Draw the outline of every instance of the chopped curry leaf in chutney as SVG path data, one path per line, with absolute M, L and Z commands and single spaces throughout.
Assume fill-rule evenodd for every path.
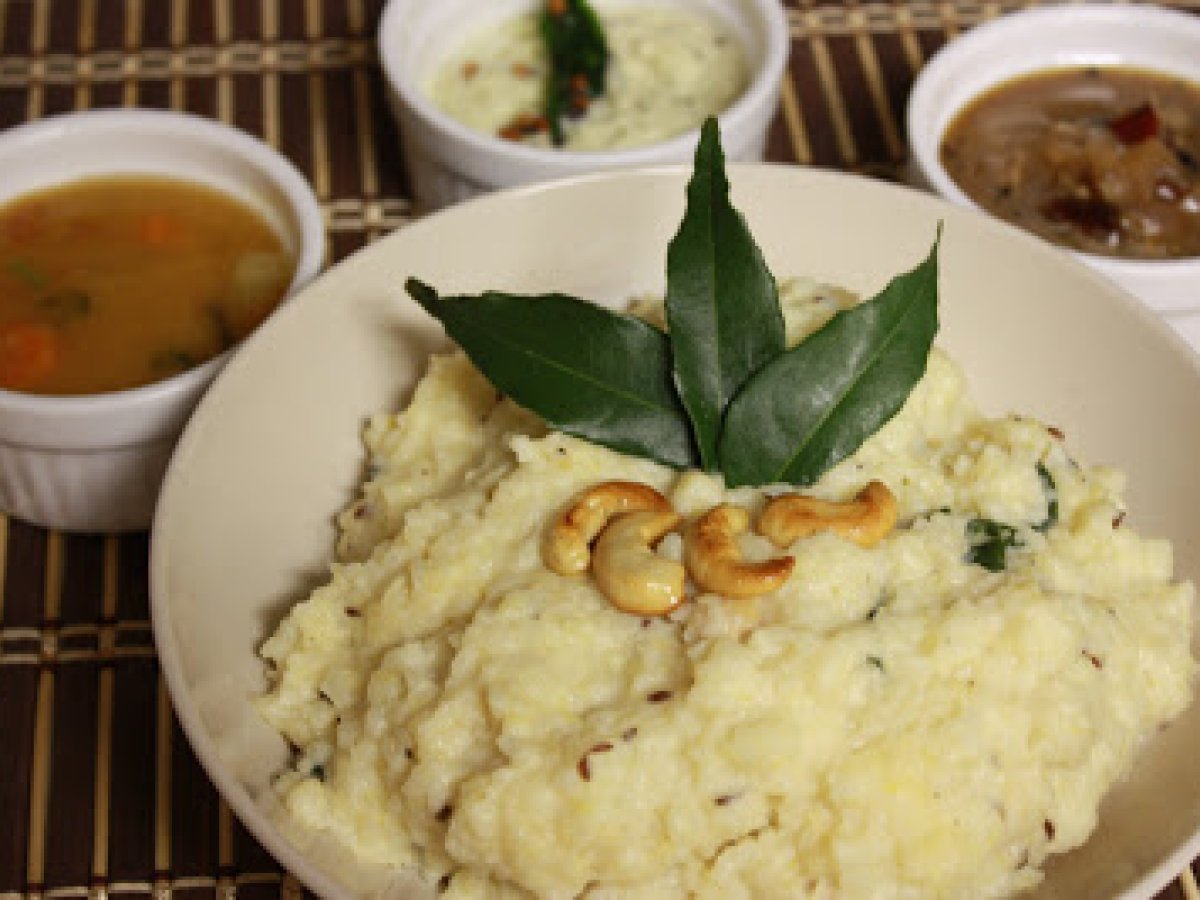
M 206 361 L 241 340 L 267 316 L 285 295 L 297 262 L 272 226 L 256 210 L 217 189 L 169 177 L 137 174 L 83 179 L 24 195 L 0 207 L 0 388 L 49 395 L 95 394 L 149 384 Z
M 1096 66 L 1045 71 L 1009 81 L 976 99 L 948 127 L 940 149 L 941 161 L 953 179 L 978 205 L 1002 218 L 1069 249 L 1109 256 L 1143 259 L 1200 257 L 1200 85 L 1171 75 L 1130 68 Z

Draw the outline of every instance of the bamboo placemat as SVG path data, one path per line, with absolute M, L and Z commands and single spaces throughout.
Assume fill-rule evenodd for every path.
M 138 895 L 159 898 L 263 898 L 304 894 L 235 820 L 208 782 L 175 722 L 156 663 L 148 618 L 147 535 L 74 537 L 0 519 L 0 900 Z M 0 128 L 71 109 L 127 105 L 187 110 L 237 125 L 280 149 L 309 177 L 323 206 L 332 262 L 411 220 L 414 214 L 396 134 L 386 112 L 372 36 L 384 0 L 0 0 Z M 820 4 L 789 0 L 793 55 L 768 149 L 771 160 L 839 168 L 883 178 L 900 178 L 906 162 L 902 112 L 913 77 L 928 55 L 961 30 L 1024 3 L 966 1 Z M 1186 871 L 1160 897 L 1200 900 L 1191 871 Z M 1200 0 L 1171 3 L 1200 14 Z

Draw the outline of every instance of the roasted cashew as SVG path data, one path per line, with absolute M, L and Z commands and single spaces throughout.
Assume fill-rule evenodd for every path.
M 760 562 L 750 562 L 743 559 L 736 538 L 748 529 L 749 515 L 744 508 L 724 503 L 709 511 L 694 522 L 685 535 L 684 557 L 687 570 L 696 584 L 704 590 L 737 599 L 755 597 L 778 589 L 791 574 L 795 561 L 791 556 L 778 557 Z
M 590 488 L 562 515 L 549 532 L 543 546 L 543 558 L 549 568 L 562 575 L 578 574 L 587 571 L 590 559 L 590 545 L 611 517 L 619 513 L 642 510 L 666 513 L 672 509 L 668 500 L 655 489 L 643 483 L 623 481 L 608 481 Z
M 780 548 L 788 547 L 796 540 L 829 530 L 866 548 L 872 547 L 890 533 L 898 519 L 896 498 L 885 484 L 879 481 L 870 481 L 853 500 L 844 502 L 828 501 L 796 494 L 779 495 L 767 503 L 758 522 L 758 531 Z
M 602 530 L 593 550 L 592 570 L 597 586 L 615 607 L 624 612 L 646 616 L 665 615 L 677 607 L 684 599 L 685 573 L 683 565 L 654 553 L 650 547 L 680 523 L 680 516 L 672 510 L 662 511 L 636 511 L 618 515 Z

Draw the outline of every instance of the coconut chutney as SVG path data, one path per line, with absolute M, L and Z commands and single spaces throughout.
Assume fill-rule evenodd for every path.
M 345 845 L 364 861 L 417 871 L 447 897 L 1002 897 L 1036 885 L 1045 859 L 1087 840 L 1103 794 L 1128 771 L 1143 740 L 1189 704 L 1194 663 L 1189 650 L 1193 586 L 1174 580 L 1170 543 L 1140 536 L 1125 524 L 1122 474 L 1075 459 L 1057 428 L 1025 416 L 983 417 L 972 403 L 961 369 L 935 348 L 926 373 L 898 415 L 808 491 L 834 501 L 852 496 L 869 480 L 883 481 L 896 496 L 900 521 L 870 550 L 826 532 L 794 543 L 795 571 L 780 590 L 747 602 L 701 593 L 664 618 L 642 618 L 615 610 L 587 575 L 559 576 L 545 566 L 541 549 L 546 529 L 583 489 L 618 478 L 660 490 L 686 520 L 728 502 L 755 512 L 777 488 L 725 490 L 718 477 L 672 470 L 556 433 L 505 399 L 459 354 L 436 356 L 404 412 L 378 414 L 365 426 L 370 478 L 340 520 L 339 558 L 326 582 L 292 610 L 261 649 L 273 679 L 260 711 L 296 748 L 292 767 L 275 786 L 292 819 Z M 854 299 L 806 280 L 791 280 L 780 291 L 791 343 Z M 999 570 L 978 563 L 978 521 L 1009 529 Z M 758 535 L 746 534 L 741 549 L 752 560 L 780 552 Z M 682 541 L 671 533 L 656 552 L 678 559 Z
M 610 50 L 607 93 L 590 104 L 585 115 L 564 121 L 564 150 L 602 150 L 642 146 L 668 139 L 699 126 L 708 116 L 718 114 L 738 98 L 749 82 L 744 44 L 725 22 L 698 10 L 668 5 L 638 4 L 597 8 Z M 533 121 L 541 114 L 548 73 L 548 56 L 539 32 L 537 13 L 531 12 L 469 34 L 463 44 L 438 65 L 428 81 L 426 91 L 436 106 L 475 130 L 494 135 L 508 132 L 516 122 Z M 544 129 L 519 138 L 532 145 L 550 146 Z

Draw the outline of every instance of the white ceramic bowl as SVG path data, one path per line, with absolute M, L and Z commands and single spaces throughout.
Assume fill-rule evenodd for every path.
M 358 896 L 377 874 L 348 862 L 325 840 L 288 833 L 268 784 L 289 758 L 284 740 L 261 720 L 251 702 L 267 685 L 256 651 L 290 605 L 326 579 L 334 538 L 333 516 L 352 498 L 365 461 L 359 433 L 367 415 L 403 405 L 432 348 L 445 345 L 442 330 L 403 293 L 406 276 L 417 275 L 449 294 L 503 288 L 520 292 L 565 291 L 617 306 L 631 295 L 663 291 L 665 251 L 683 212 L 687 169 L 673 168 L 592 176 L 564 184 L 497 194 L 428 217 L 370 246 L 319 279 L 248 340 L 202 401 L 183 436 L 168 472 L 154 524 L 150 573 L 154 630 L 162 668 L 182 726 L 211 778 L 242 821 L 280 862 L 326 899 Z M 1174 540 L 1179 577 L 1200 577 L 1200 479 L 1195 478 L 1195 448 L 1200 446 L 1200 363 L 1164 324 L 1124 292 L 1044 242 L 925 193 L 850 176 L 793 167 L 739 166 L 730 171 L 734 195 L 775 274 L 808 274 L 871 293 L 924 257 L 939 221 L 943 221 L 941 343 L 963 363 L 978 401 L 992 414 L 1021 409 L 1062 427 L 1083 457 L 1124 467 L 1130 476 L 1131 525 Z M 1200 708 L 1194 707 L 1145 747 L 1132 777 L 1106 800 L 1098 830 L 1085 847 L 1056 861 L 1036 898 L 1151 897 L 1200 851 Z
M 76 531 L 121 531 L 148 527 L 161 478 L 173 444 L 199 396 L 226 360 L 227 353 L 185 372 L 146 387 L 89 396 L 43 396 L 0 390 L 0 511 L 46 527 Z M 33 190 L 89 176 L 122 173 L 155 173 L 207 184 L 239 198 L 260 212 L 277 230 L 298 260 L 290 291 L 298 288 L 319 272 L 324 254 L 324 220 L 313 192 L 299 172 L 277 152 L 247 134 L 209 120 L 185 114 L 142 110 L 108 110 L 68 114 L 13 128 L 0 134 L 0 204 Z
M 954 203 L 977 207 L 940 165 L 939 150 L 943 135 L 960 110 L 980 94 L 1015 77 L 1049 69 L 1088 66 L 1118 66 L 1170 73 L 1200 83 L 1200 16 L 1144 5 L 1108 4 L 1067 4 L 1034 8 L 1005 15 L 954 38 L 930 59 L 913 84 L 907 111 L 907 130 L 917 179 Z M 1181 328 L 1200 348 L 1200 258 L 1157 261 L 1128 260 L 1078 253 L 1079 258 L 1120 284 Z
M 439 62 L 476 29 L 532 9 L 538 0 L 390 0 L 381 18 L 378 34 L 379 55 L 388 85 L 389 102 L 399 127 L 416 200 L 425 209 L 435 209 L 492 190 L 609 169 L 667 163 L 691 163 L 699 128 L 658 144 L 628 149 L 584 152 L 532 147 L 479 133 L 438 109 L 427 96 L 424 82 Z M 730 160 L 751 162 L 763 159 L 768 129 L 777 108 L 782 75 L 791 48 L 787 22 L 779 0 L 657 0 L 671 5 L 700 7 L 727 22 L 744 41 L 751 70 L 750 83 L 742 96 L 719 116 L 725 153 Z

